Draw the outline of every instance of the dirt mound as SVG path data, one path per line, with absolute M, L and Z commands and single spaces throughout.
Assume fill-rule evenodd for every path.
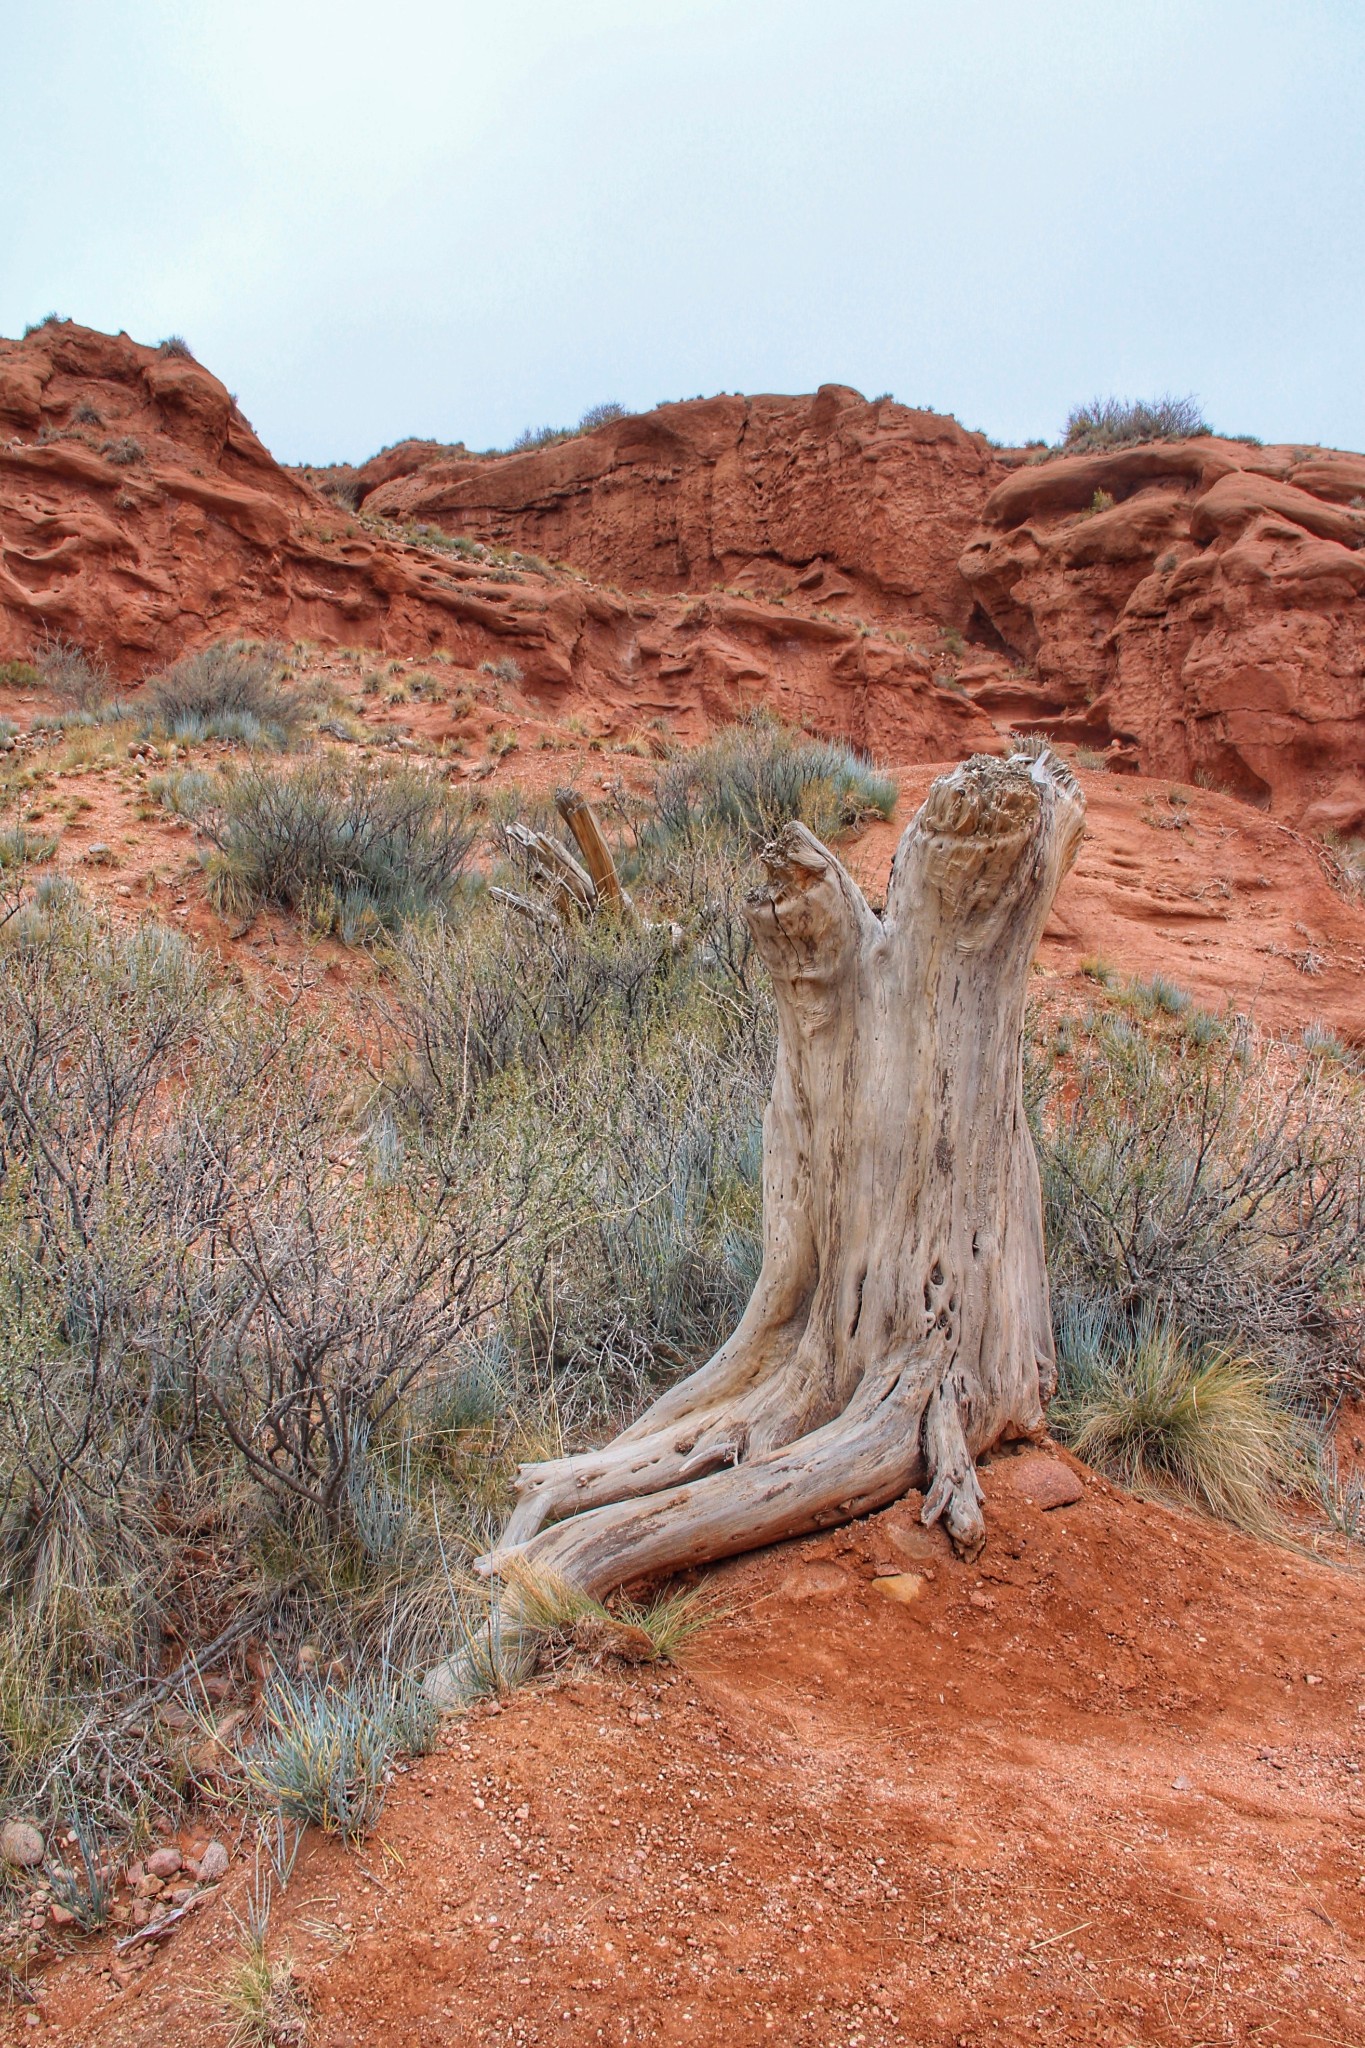
M 808 2048 L 1051 2042 L 1357 2042 L 1365 2029 L 1365 1791 L 1365 1625 L 1358 1576 L 1118 1493 L 1068 1462 L 1029 1452 L 983 1468 L 993 1540 L 977 1568 L 955 1562 L 942 1535 L 919 1527 L 913 1498 L 860 1525 L 731 1564 L 714 1575 L 731 1617 L 707 1634 L 686 1672 L 573 1679 L 454 1724 L 438 1754 L 398 1779 L 376 1836 L 358 1856 L 312 1836 L 271 1922 L 271 1956 L 289 1956 L 310 2039 L 338 2048 L 374 2043 L 790 2042 Z M 194 1916 L 138 1971 L 101 1944 L 42 1984 L 42 2038 L 91 2044 L 200 2043 L 242 1947 L 222 1900 Z M 249 1858 L 239 1857 L 226 1894 L 240 1906 Z M 0 2029 L 34 2038 L 17 2012 Z

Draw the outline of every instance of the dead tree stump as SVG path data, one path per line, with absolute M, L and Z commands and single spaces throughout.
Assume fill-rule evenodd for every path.
M 834 856 L 796 823 L 763 851 L 766 882 L 748 898 L 744 914 L 774 982 L 779 1022 L 775 1079 L 764 1123 L 763 1268 L 739 1327 L 708 1363 L 667 1392 L 605 1449 L 521 1468 L 517 1503 L 497 1551 L 480 1564 L 494 1578 L 508 1561 L 596 1594 L 848 1520 L 922 1488 L 924 1522 L 943 1521 L 958 1552 L 974 1557 L 986 1538 L 974 1456 L 1003 1439 L 1037 1434 L 1056 1380 L 1038 1172 L 1022 1100 L 1022 1040 L 1028 971 L 1053 901 L 1082 837 L 1084 802 L 1071 771 L 1045 748 L 1026 742 L 1007 760 L 978 756 L 938 779 L 899 843 L 880 919 Z M 516 1662 L 515 1584 L 503 1600 L 503 1655 Z M 456 1684 L 455 1667 L 443 1665 L 427 1682 L 438 1698 Z

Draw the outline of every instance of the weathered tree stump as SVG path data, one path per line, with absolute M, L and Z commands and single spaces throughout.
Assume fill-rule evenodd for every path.
M 790 825 L 761 855 L 768 879 L 749 897 L 744 914 L 774 982 L 779 1022 L 775 1079 L 764 1125 L 764 1264 L 746 1312 L 726 1345 L 604 1449 L 521 1468 L 516 1509 L 484 1570 L 496 1578 L 509 1560 L 600 1597 L 614 1588 L 849 1520 L 921 1487 L 925 1523 L 942 1520 L 959 1553 L 974 1557 L 986 1538 L 974 1456 L 1003 1439 L 1037 1434 L 1056 1379 L 1038 1173 L 1022 1101 L 1022 1043 L 1027 974 L 1056 892 L 1082 838 L 1084 799 L 1068 768 L 1044 748 L 1025 742 L 1008 760 L 978 756 L 938 779 L 899 843 L 880 919 L 835 857 L 801 825 Z M 517 1662 L 514 1584 L 502 1602 L 503 1657 Z M 442 1666 L 427 1682 L 437 1698 L 457 1684 L 455 1666 Z

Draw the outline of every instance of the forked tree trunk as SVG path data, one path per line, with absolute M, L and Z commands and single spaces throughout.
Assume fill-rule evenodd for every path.
M 517 1503 L 498 1548 L 480 1567 L 503 1580 L 503 1655 L 517 1661 L 516 1576 L 557 1577 L 592 1595 L 854 1518 L 921 1487 L 925 1523 L 942 1520 L 960 1553 L 974 1557 L 986 1538 L 974 1456 L 1002 1439 L 1037 1433 L 1055 1378 L 1038 1171 L 1022 1102 L 1022 1041 L 1027 974 L 1056 892 L 1079 847 L 1085 805 L 1070 770 L 1046 750 L 1025 743 L 1008 761 L 978 756 L 937 780 L 899 845 L 880 919 L 834 856 L 801 825 L 790 825 L 762 854 L 767 880 L 746 902 L 745 917 L 774 981 L 779 1023 L 775 1081 L 764 1124 L 763 1268 L 740 1325 L 717 1354 L 602 1450 L 521 1468 Z M 444 1665 L 427 1682 L 435 1697 L 450 1696 L 459 1671 Z

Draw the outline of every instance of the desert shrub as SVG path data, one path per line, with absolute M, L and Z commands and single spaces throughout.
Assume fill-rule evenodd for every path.
M 359 762 L 345 767 L 326 761 L 307 765 L 287 775 L 256 767 L 227 783 L 218 802 L 203 813 L 201 823 L 215 850 L 209 864 L 209 886 L 215 904 L 228 915 L 246 915 L 269 903 L 299 911 L 315 930 L 335 933 L 349 944 L 373 936 L 405 919 L 451 908 L 462 886 L 477 833 L 466 801 L 412 770 L 386 772 Z
M 171 814 L 190 821 L 197 820 L 210 805 L 215 787 L 214 778 L 202 771 L 190 769 L 172 769 L 149 777 L 147 787 L 149 796 Z
M 1334 1388 L 1358 1373 L 1365 1314 L 1365 1167 L 1359 1083 L 1352 1074 L 1256 1042 L 1246 1028 L 1209 1035 L 1181 1013 L 1170 1024 L 1140 1024 L 1120 1015 L 1087 1020 L 1067 1061 L 1035 1046 L 1028 1077 L 1040 1161 L 1054 1292 L 1128 1321 L 1154 1315 L 1194 1345 L 1252 1356 L 1303 1404 L 1327 1401 Z
M 129 1785 L 173 1804 L 184 1767 L 161 1753 L 151 1717 L 117 1719 L 165 1667 L 166 1640 L 206 1643 L 243 1611 L 296 1638 L 301 1620 L 363 1653 L 375 1632 L 407 1653 L 445 1638 L 431 1537 L 430 1465 L 414 1456 L 424 1411 L 406 1405 L 425 1378 L 438 1379 L 500 1306 L 515 1217 L 517 1164 L 502 1129 L 470 1133 L 453 1157 L 411 1146 L 397 1175 L 354 1165 L 364 1125 L 335 1045 L 288 1009 L 272 1014 L 213 982 L 182 937 L 149 925 L 120 935 L 66 887 L 37 889 L 0 927 L 0 1555 L 10 1596 L 8 1630 L 0 1640 L 0 1801 L 51 1802 L 76 1785 L 103 1827 L 129 1825 Z M 185 1573 L 184 1547 L 207 1540 L 218 1566 Z M 504 1469 L 490 1449 L 486 1498 L 500 1500 Z
M 553 445 L 573 437 L 573 430 L 546 425 L 538 427 L 525 427 L 512 444 L 511 452 L 529 452 Z
M 164 732 L 172 741 L 184 743 L 214 738 L 241 742 L 250 745 L 287 746 L 301 724 L 303 708 L 297 695 L 285 690 L 280 681 L 282 659 L 278 651 L 242 643 L 219 643 L 187 656 L 149 683 L 144 703 L 148 727 Z
M 871 816 L 890 818 L 897 796 L 896 782 L 841 742 L 811 739 L 788 728 L 770 714 L 762 711 L 719 731 L 697 751 L 671 759 L 662 767 L 656 786 L 656 837 L 684 841 L 715 829 L 755 849 L 795 818 L 804 823 L 819 837 L 829 838 Z
M 125 435 L 112 438 L 104 443 L 101 450 L 107 461 L 116 466 L 124 467 L 142 463 L 146 458 L 146 451 L 141 441 L 134 436 Z
M 480 671 L 488 674 L 501 683 L 511 686 L 519 685 L 523 679 L 523 671 L 521 666 L 513 657 L 505 656 L 495 660 L 486 660 L 479 663 Z
M 58 842 L 54 836 L 41 833 L 21 824 L 0 830 L 0 870 L 20 868 L 27 865 L 42 863 L 52 858 Z
M 589 433 L 602 426 L 616 422 L 629 416 L 628 408 L 615 401 L 604 401 L 587 408 L 580 419 L 577 430 L 579 434 Z
M 1094 452 L 1138 442 L 1207 436 L 1212 430 L 1202 416 L 1197 400 L 1193 396 L 1175 397 L 1168 394 L 1150 401 L 1133 401 L 1102 397 L 1074 408 L 1067 418 L 1061 450 L 1069 454 Z
M 106 664 L 69 641 L 54 635 L 44 640 L 35 652 L 34 663 L 42 684 L 65 706 L 76 712 L 100 714 L 114 696 L 112 678 Z
M 695 943 L 679 948 L 668 930 L 642 930 L 606 919 L 541 930 L 491 905 L 460 926 L 415 930 L 403 936 L 386 1019 L 401 1052 L 390 1085 L 395 1141 L 439 1145 L 503 1119 L 538 1162 L 539 1186 L 509 1268 L 505 1375 L 550 1389 L 559 1429 L 588 1430 L 629 1409 L 648 1389 L 714 1348 L 747 1299 L 758 1263 L 762 1107 L 772 1044 L 771 1005 L 742 979 L 744 955 L 714 905 L 699 906 Z
M 1328 842 L 1332 859 L 1334 878 L 1346 896 L 1365 899 L 1365 838 L 1353 837 L 1344 840 L 1330 836 Z
M 1274 1526 L 1276 1493 L 1295 1483 L 1297 1432 L 1265 1368 L 1227 1348 L 1192 1346 L 1175 1326 L 1147 1308 L 1134 1320 L 1109 1308 L 1067 1303 L 1059 1320 L 1059 1389 L 1050 1412 L 1051 1425 L 1079 1456 L 1133 1490 L 1185 1499 L 1205 1511 L 1249 1529 L 1265 1531 Z
M 162 340 L 158 346 L 158 353 L 164 357 L 194 361 L 192 350 L 181 335 L 172 335 Z
M 1329 1526 L 1350 1541 L 1365 1544 L 1365 1476 L 1359 1470 L 1343 1473 L 1335 1448 L 1325 1432 L 1310 1452 L 1311 1479 L 1319 1506 Z

